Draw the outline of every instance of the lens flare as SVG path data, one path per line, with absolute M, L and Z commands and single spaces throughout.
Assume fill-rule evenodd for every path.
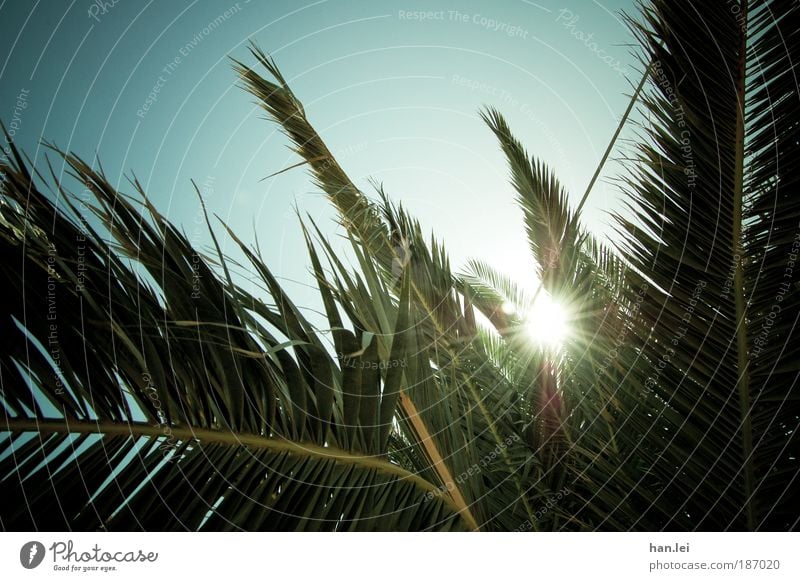
M 525 318 L 525 330 L 530 337 L 541 346 L 558 350 L 569 335 L 569 318 L 566 309 L 544 292 L 540 292 L 536 300 Z

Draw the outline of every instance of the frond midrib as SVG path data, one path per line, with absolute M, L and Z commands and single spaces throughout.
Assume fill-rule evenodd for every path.
M 744 275 L 742 261 L 734 260 L 734 299 L 735 303 L 738 378 L 738 394 L 742 432 L 743 473 L 744 485 L 744 509 L 748 530 L 755 530 L 756 518 L 753 504 L 754 484 L 752 425 L 750 413 L 749 347 L 748 343 L 747 302 L 745 295 Z M 734 256 L 742 256 L 743 204 L 744 198 L 745 117 L 745 102 L 747 87 L 747 38 L 748 4 L 747 0 L 742 0 L 743 25 L 740 30 L 741 35 L 737 87 L 737 99 L 735 143 L 732 240 Z
M 421 490 L 423 494 L 430 492 L 443 501 L 453 513 L 458 514 L 468 525 L 470 529 L 474 529 L 474 524 L 452 500 L 447 494 L 443 494 L 435 485 L 398 465 L 377 457 L 357 454 L 333 447 L 327 447 L 311 443 L 266 437 L 255 434 L 186 427 L 173 427 L 165 434 L 165 427 L 141 422 L 129 423 L 78 421 L 19 419 L 8 419 L 2 426 L 2 431 L 14 433 L 37 432 L 41 434 L 92 434 L 102 436 L 161 437 L 170 437 L 182 442 L 193 441 L 204 443 L 212 442 L 232 446 L 243 446 L 285 453 L 358 466 L 359 468 L 376 470 L 387 476 L 409 481 Z

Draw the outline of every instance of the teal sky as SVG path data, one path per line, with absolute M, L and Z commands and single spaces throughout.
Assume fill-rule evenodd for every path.
M 193 178 L 204 191 L 208 206 L 250 242 L 256 234 L 268 263 L 283 278 L 308 281 L 306 254 L 293 206 L 314 216 L 329 234 L 336 233 L 333 211 L 299 168 L 261 182 L 264 177 L 297 162 L 284 137 L 266 121 L 245 92 L 236 86 L 228 55 L 251 63 L 245 44 L 252 39 L 273 56 L 305 106 L 308 116 L 355 182 L 367 190 L 369 177 L 382 181 L 391 197 L 402 202 L 444 241 L 456 268 L 472 257 L 488 261 L 527 285 L 535 284 L 520 214 L 507 180 L 505 163 L 491 134 L 476 113 L 486 104 L 501 110 L 529 151 L 552 166 L 577 203 L 609 140 L 640 76 L 629 45 L 634 41 L 620 17 L 620 10 L 635 10 L 630 1 L 524 1 L 347 2 L 340 0 L 309 2 L 148 2 L 1 2 L 0 7 L 0 119 L 14 130 L 14 138 L 38 164 L 44 160 L 43 138 L 92 160 L 97 153 L 109 178 L 130 192 L 125 176 L 134 171 L 158 207 L 202 246 L 209 238 L 197 222 L 199 206 L 189 180 Z M 619 194 L 612 184 L 599 183 L 588 202 L 585 219 L 593 231 L 607 232 L 605 212 L 618 206 Z M 303 286 L 288 284 L 298 304 L 308 304 Z M 611 162 L 603 175 L 613 177 L 620 169 Z

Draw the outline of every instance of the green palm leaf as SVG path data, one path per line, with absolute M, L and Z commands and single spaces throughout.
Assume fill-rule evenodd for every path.
M 17 301 L 8 304 L 3 324 L 8 347 L 1 356 L 5 413 L 2 455 L 3 528 L 15 530 L 46 529 L 245 530 L 462 530 L 465 525 L 449 495 L 430 496 L 438 487 L 385 457 L 388 441 L 365 435 L 377 425 L 377 417 L 347 413 L 348 382 L 355 379 L 328 351 L 320 336 L 294 306 L 257 254 L 241 246 L 276 303 L 273 307 L 234 284 L 226 266 L 218 277 L 212 259 L 195 250 L 184 236 L 145 200 L 140 210 L 79 158 L 66 157 L 74 176 L 93 193 L 96 202 L 77 208 L 70 193 L 60 189 L 59 198 L 72 212 L 56 208 L 18 156 L 16 166 L 3 166 L 2 244 L 4 276 L 15 286 Z M 409 378 L 360 372 L 361 368 L 389 369 L 387 352 L 354 357 L 363 390 L 352 394 L 363 408 L 382 385 L 394 392 L 404 389 Z M 88 210 L 117 239 L 113 246 L 81 216 Z M 408 293 L 387 307 L 408 311 Z M 394 415 L 394 401 L 386 395 L 382 417 Z M 391 354 L 402 360 L 404 351 L 399 340 Z M 393 328 L 394 336 L 401 340 L 412 330 Z
M 724 3 L 656 2 L 644 10 L 644 24 L 635 26 L 650 61 L 654 62 L 652 87 L 643 100 L 652 122 L 647 129 L 648 140 L 639 145 L 638 165 L 630 179 L 628 193 L 638 224 L 619 218 L 625 238 L 621 248 L 633 267 L 628 294 L 641 287 L 640 273 L 650 281 L 636 327 L 643 362 L 639 370 L 649 395 L 665 402 L 664 412 L 657 416 L 665 437 L 658 456 L 647 462 L 646 471 L 659 482 L 656 502 L 672 514 L 661 526 L 669 528 L 733 529 L 792 528 L 786 497 L 799 468 L 791 454 L 799 410 L 792 386 L 799 366 L 777 346 L 789 345 L 798 305 L 791 300 L 777 321 L 779 330 L 767 359 L 759 357 L 754 340 L 777 291 L 778 276 L 791 246 L 789 229 L 797 225 L 797 207 L 788 196 L 781 176 L 793 166 L 782 168 L 778 161 L 789 158 L 797 140 L 782 133 L 797 124 L 796 83 L 785 80 L 798 56 L 796 43 L 783 42 L 797 33 L 798 5 L 784 2 L 744 2 L 734 11 Z M 767 98 L 774 99 L 775 115 L 760 110 Z M 788 374 L 773 382 L 765 365 Z M 773 253 L 772 233 L 776 235 L 777 252 Z
M 12 160 L 0 167 L 0 268 L 12 291 L 0 324 L 6 347 L 0 354 L 0 394 L 5 416 L 0 435 L 0 524 L 4 529 L 213 530 L 788 530 L 797 526 L 799 399 L 796 391 L 800 206 L 793 195 L 800 124 L 796 75 L 800 7 L 789 0 L 696 3 L 652 0 L 631 24 L 641 43 L 644 76 L 577 210 L 551 169 L 527 152 L 499 112 L 488 108 L 482 113 L 506 157 L 543 291 L 569 309 L 571 334 L 559 349 L 542 349 L 526 338 L 527 311 L 534 299 L 489 264 L 472 261 L 463 275 L 453 275 L 444 246 L 377 185 L 374 200 L 354 185 L 307 118 L 301 103 L 273 61 L 253 45 L 250 52 L 268 77 L 237 61 L 234 65 L 245 87 L 291 141 L 300 161 L 339 212 L 354 268 L 333 248 L 310 217 L 301 222 L 327 328 L 319 329 L 303 316 L 260 255 L 224 227 L 246 264 L 224 255 L 207 215 L 213 248 L 201 251 L 150 203 L 137 180 L 129 197 L 79 157 L 64 155 L 70 179 L 40 174 L 12 147 Z M 621 239 L 611 246 L 593 236 L 581 221 L 581 208 L 635 103 L 645 116 L 636 156 L 622 182 L 630 215 L 615 215 Z M 244 271 L 262 291 L 250 292 L 236 282 Z M 78 199 L 67 185 L 73 180 L 90 194 Z

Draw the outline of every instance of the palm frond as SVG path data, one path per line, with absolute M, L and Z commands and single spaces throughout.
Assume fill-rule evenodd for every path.
M 649 280 L 635 329 L 642 355 L 638 373 L 646 379 L 647 393 L 665 402 L 659 421 L 670 435 L 646 470 L 661 481 L 655 503 L 665 508 L 677 499 L 664 528 L 752 529 L 770 527 L 774 496 L 764 497 L 780 454 L 768 444 L 761 447 L 773 418 L 785 428 L 780 440 L 787 445 L 785 426 L 797 420 L 796 402 L 780 410 L 762 400 L 751 375 L 757 367 L 751 342 L 770 299 L 764 295 L 754 311 L 754 285 L 766 264 L 753 264 L 769 227 L 744 209 L 758 198 L 777 201 L 775 188 L 766 192 L 777 176 L 775 151 L 764 154 L 760 168 L 751 143 L 776 144 L 769 115 L 753 111 L 752 105 L 773 87 L 772 80 L 749 75 L 754 62 L 774 57 L 776 63 L 793 62 L 792 46 L 782 45 L 779 51 L 767 49 L 765 38 L 795 17 L 797 7 L 768 2 L 742 2 L 741 11 L 728 10 L 722 3 L 654 2 L 643 8 L 643 24 L 632 24 L 645 48 L 644 62 L 653 62 L 653 82 L 643 101 L 651 122 L 647 127 L 648 140 L 639 145 L 638 165 L 628 183 L 628 196 L 637 220 L 619 219 L 624 241 L 619 249 L 632 263 L 628 293 L 631 298 Z M 784 128 L 796 124 L 785 110 L 777 122 Z M 791 394 L 790 380 L 776 385 L 776 393 Z M 785 456 L 781 469 L 797 472 L 797 465 Z M 774 255 L 770 272 L 778 273 L 780 259 Z M 789 93 L 775 85 L 779 102 Z M 754 423 L 756 404 L 761 408 L 759 423 Z M 772 482 L 787 483 L 785 476 Z
M 216 530 L 221 529 L 272 530 L 450 530 L 468 527 L 449 495 L 430 496 L 438 487 L 385 458 L 388 441 L 370 435 L 378 428 L 378 417 L 350 411 L 375 406 L 375 394 L 387 386 L 382 417 L 394 415 L 394 401 L 388 394 L 402 389 L 397 372 L 375 373 L 371 369 L 391 370 L 389 355 L 404 361 L 403 338 L 412 330 L 391 328 L 396 343 L 391 353 L 369 352 L 352 357 L 349 367 L 329 354 L 324 343 L 255 252 L 240 246 L 269 290 L 274 308 L 233 283 L 220 253 L 221 272 L 148 202 L 137 182 L 141 208 L 112 187 L 103 176 L 74 155 L 65 158 L 74 177 L 94 196 L 94 202 L 74 197 L 57 181 L 58 208 L 17 154 L 15 166 L 2 165 L 2 270 L 17 292 L 2 318 L 7 345 L 0 360 L 5 436 L 2 441 L 3 475 L 0 487 L 6 499 L 1 517 L 4 529 Z M 393 309 L 408 310 L 408 292 Z M 115 237 L 112 246 L 93 222 Z M 352 392 L 350 381 L 358 382 L 362 389 Z

